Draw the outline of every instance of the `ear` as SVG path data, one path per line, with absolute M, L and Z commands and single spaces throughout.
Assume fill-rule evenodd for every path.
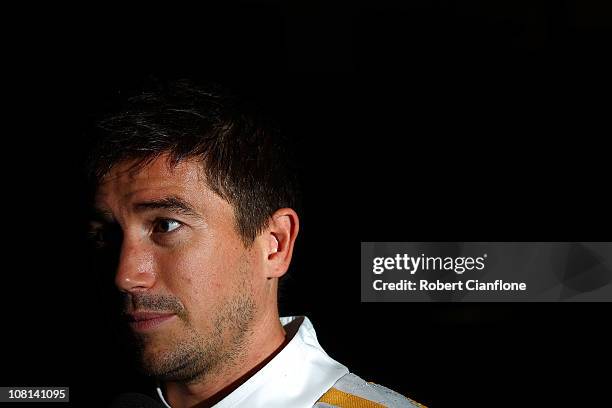
M 299 229 L 299 219 L 297 214 L 292 208 L 283 208 L 276 211 L 271 218 L 268 227 L 262 234 L 264 246 L 264 262 L 266 266 L 265 270 L 267 279 L 281 277 L 288 269 L 292 256 L 294 245 Z

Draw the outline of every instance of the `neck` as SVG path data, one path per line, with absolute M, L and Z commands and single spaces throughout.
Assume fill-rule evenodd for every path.
M 194 407 L 211 407 L 228 395 L 258 371 L 279 352 L 280 352 L 287 342 L 285 331 L 279 321 L 278 312 L 270 312 L 263 318 L 258 320 L 252 327 L 252 335 L 247 343 L 238 363 L 223 367 L 213 373 L 205 375 L 194 383 L 172 382 L 165 383 L 165 389 L 166 399 L 173 408 Z

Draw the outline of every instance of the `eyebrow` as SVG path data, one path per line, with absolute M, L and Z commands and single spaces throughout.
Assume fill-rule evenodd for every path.
M 104 222 L 109 223 L 107 222 L 112 222 L 114 221 L 114 217 L 111 211 L 107 209 L 101 208 L 96 208 L 98 207 L 94 208 L 91 208 L 90 211 L 89 217 L 90 221 Z
M 135 203 L 133 207 L 135 212 L 142 212 L 157 209 L 163 209 L 190 217 L 201 218 L 200 214 L 188 203 L 178 196 L 169 196 L 163 198 L 141 202 Z

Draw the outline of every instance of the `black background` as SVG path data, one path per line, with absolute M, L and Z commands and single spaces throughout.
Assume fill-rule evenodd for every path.
M 604 2 L 472 1 L 369 2 L 341 4 L 258 2 L 200 7 L 151 5 L 30 6 L 24 10 L 5 10 L 4 55 L 3 209 L 5 217 L 2 309 L 4 313 L 0 385 L 70 385 L 72 406 L 104 406 L 114 394 L 141 386 L 117 338 L 99 277 L 93 273 L 83 233 L 86 219 L 85 189 L 78 167 L 87 146 L 86 130 L 95 116 L 151 76 L 163 79 L 186 77 L 218 80 L 258 99 L 280 120 L 286 132 L 296 139 L 305 200 L 296 258 L 281 295 L 283 314 L 307 314 L 311 319 L 327 352 L 363 378 L 387 386 L 431 407 L 602 404 L 610 361 L 610 304 L 361 304 L 359 296 L 359 241 L 610 241 L 609 148 L 611 9 Z

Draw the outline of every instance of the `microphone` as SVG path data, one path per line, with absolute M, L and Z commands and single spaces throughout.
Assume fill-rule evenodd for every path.
M 138 393 L 122 393 L 115 398 L 112 402 L 109 408 L 164 408 L 163 404 L 146 395 Z

